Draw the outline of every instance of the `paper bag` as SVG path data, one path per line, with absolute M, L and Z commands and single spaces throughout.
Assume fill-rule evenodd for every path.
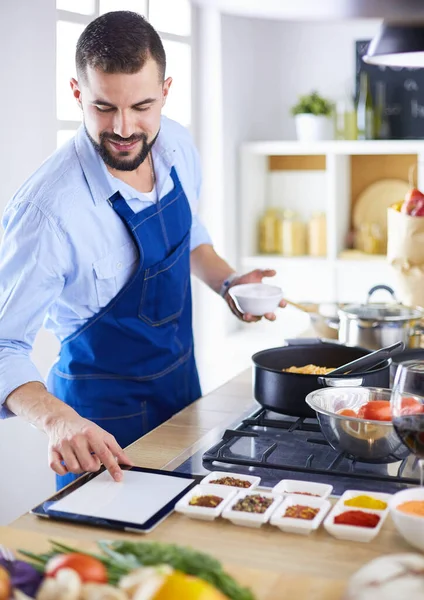
M 387 258 L 395 273 L 396 295 L 404 305 L 424 307 L 424 217 L 413 217 L 402 213 L 392 208 L 388 208 L 388 237 Z

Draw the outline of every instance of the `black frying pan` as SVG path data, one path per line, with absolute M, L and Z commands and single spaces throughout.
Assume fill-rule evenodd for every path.
M 318 339 L 299 340 L 287 340 L 287 346 L 261 351 L 253 355 L 252 360 L 254 364 L 253 373 L 253 383 L 254 397 L 261 405 L 270 410 L 288 415 L 302 417 L 315 417 L 316 413 L 306 404 L 305 399 L 308 394 L 317 389 L 333 384 L 337 381 L 337 385 L 358 385 L 388 388 L 390 381 L 390 359 L 383 361 L 373 369 L 352 375 L 333 375 L 329 374 L 324 376 L 283 372 L 282 370 L 292 366 L 301 366 L 312 364 L 323 367 L 332 367 L 336 368 L 367 354 L 372 351 L 359 347 L 350 347 L 335 343 L 324 342 Z

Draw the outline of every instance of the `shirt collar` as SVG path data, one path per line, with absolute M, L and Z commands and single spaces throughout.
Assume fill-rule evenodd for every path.
M 96 205 L 110 198 L 119 188 L 119 179 L 109 177 L 109 173 L 104 162 L 94 147 L 86 132 L 84 125 L 81 125 L 76 134 L 75 139 L 76 152 L 79 160 L 92 196 L 94 204 Z M 154 163 L 158 198 L 160 198 L 160 191 L 163 189 L 165 182 L 174 163 L 175 149 L 173 145 L 169 143 L 164 133 L 163 128 L 161 128 L 157 139 L 152 149 L 153 163 Z

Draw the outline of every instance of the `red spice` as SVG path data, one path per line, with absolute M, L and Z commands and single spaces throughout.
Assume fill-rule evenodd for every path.
M 288 507 L 287 507 L 286 511 L 283 517 L 297 518 L 305 520 L 313 520 L 318 513 L 320 509 L 301 505 L 293 505 Z
M 308 496 L 319 497 L 321 496 L 319 494 L 315 494 L 307 492 L 293 491 L 295 492 L 288 492 L 291 494 L 296 494 Z
M 194 496 L 189 502 L 189 506 L 197 506 L 214 508 L 218 506 L 222 502 L 222 498 L 215 495 L 206 495 L 202 496 Z
M 356 510 L 350 510 L 340 514 L 334 518 L 334 523 L 348 525 L 372 528 L 376 527 L 380 520 L 380 516 L 362 511 Z

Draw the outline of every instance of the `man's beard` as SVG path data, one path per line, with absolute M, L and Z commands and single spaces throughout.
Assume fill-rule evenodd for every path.
M 146 159 L 158 137 L 159 131 L 150 143 L 148 141 L 147 135 L 143 133 L 125 138 L 105 132 L 100 133 L 100 143 L 97 143 L 90 135 L 86 127 L 85 128 L 86 132 L 92 144 L 108 167 L 121 171 L 132 171 L 139 167 Z M 130 160 L 124 158 L 130 153 L 125 151 L 120 152 L 117 156 L 112 154 L 107 147 L 107 140 L 118 143 L 132 143 L 142 141 L 141 149 L 137 155 Z

